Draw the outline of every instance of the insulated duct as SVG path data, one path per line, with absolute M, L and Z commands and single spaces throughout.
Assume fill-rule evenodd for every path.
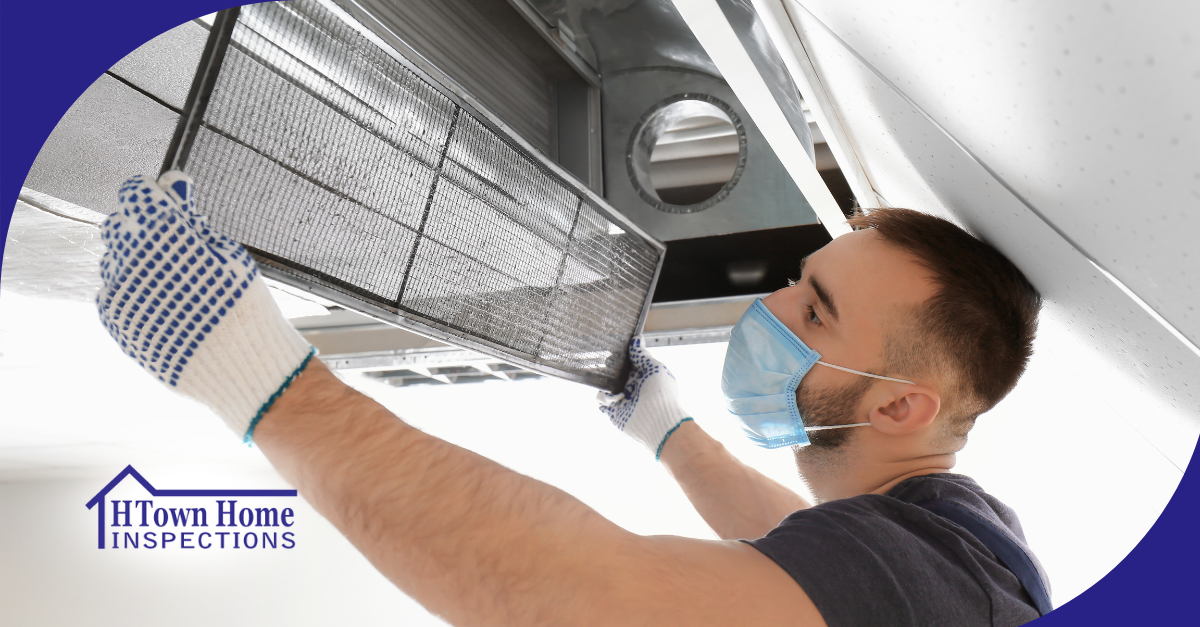
M 628 340 L 641 329 L 665 248 L 532 148 L 450 83 L 431 77 L 352 16 L 327 0 L 251 4 L 218 15 L 166 163 L 183 168 L 195 179 L 211 224 L 247 246 L 267 275 L 392 324 L 548 374 L 615 391 L 623 385 Z

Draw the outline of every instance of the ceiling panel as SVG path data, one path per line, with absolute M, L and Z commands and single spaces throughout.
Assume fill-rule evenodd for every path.
M 1161 2 L 1011 1 L 898 3 L 875 0 L 849 3 L 830 0 L 786 0 L 794 16 L 805 17 L 809 11 L 835 35 L 990 169 L 1006 185 L 1190 339 L 1200 345 L 1200 254 L 1195 237 L 1200 225 L 1200 2 Z M 834 86 L 845 85 L 848 78 L 825 73 Z M 821 45 L 819 56 L 830 54 L 833 41 Z M 873 89 L 888 89 L 876 80 Z

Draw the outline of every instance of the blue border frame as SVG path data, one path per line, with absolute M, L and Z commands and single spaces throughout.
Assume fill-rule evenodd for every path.
M 191 0 L 176 2 L 125 0 L 119 3 L 34 3 L 21 0 L 0 1 L 0 197 L 0 229 L 6 234 L 21 184 L 46 137 L 77 97 L 108 68 L 141 44 L 185 21 L 232 6 L 229 1 Z M 1200 579 L 1200 479 L 1195 469 L 1189 469 L 1162 516 L 1129 556 L 1096 585 L 1071 602 L 1036 622 L 1045 625 L 1184 624 L 1197 619 L 1191 603 Z M 1087 526 L 1088 520 L 1063 520 L 1062 525 Z M 1123 507 L 1120 495 L 1113 494 L 1113 507 Z

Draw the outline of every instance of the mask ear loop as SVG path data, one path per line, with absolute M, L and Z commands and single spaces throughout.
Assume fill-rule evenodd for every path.
M 821 361 L 814 362 L 816 363 L 831 368 L 863 376 L 907 384 L 915 384 L 911 381 L 888 377 L 864 372 L 844 367 L 831 364 Z M 871 426 L 870 422 L 858 423 L 839 425 L 805 427 L 805 431 L 819 431 L 837 429 L 861 426 Z
M 837 429 L 861 426 L 870 426 L 871 422 L 866 422 L 862 423 L 858 423 L 839 425 L 805 427 L 804 431 L 817 431 Z
M 858 375 L 907 384 L 915 384 L 911 381 L 879 375 L 864 372 L 844 367 L 831 364 L 821 361 L 817 361 L 816 363 L 827 367 Z

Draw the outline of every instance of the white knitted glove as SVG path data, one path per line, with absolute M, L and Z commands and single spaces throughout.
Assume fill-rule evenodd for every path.
M 204 217 L 195 212 L 192 181 L 180 171 L 165 172 L 157 182 L 143 175 L 128 180 L 120 190 L 120 209 L 101 224 L 102 238 L 108 248 L 100 264 L 103 285 L 96 299 L 101 321 L 124 351 L 160 381 L 212 408 L 238 436 L 249 442 L 259 419 L 308 363 L 316 350 L 296 332 L 278 309 L 248 252 L 240 244 L 209 228 Z
M 678 401 L 677 383 L 671 372 L 660 362 L 651 357 L 644 347 L 642 337 L 635 337 L 630 344 L 631 371 L 625 387 L 621 393 L 613 394 L 601 390 L 597 396 L 601 411 L 607 415 L 616 427 L 654 452 L 657 461 L 667 439 L 682 423 L 692 419 Z

